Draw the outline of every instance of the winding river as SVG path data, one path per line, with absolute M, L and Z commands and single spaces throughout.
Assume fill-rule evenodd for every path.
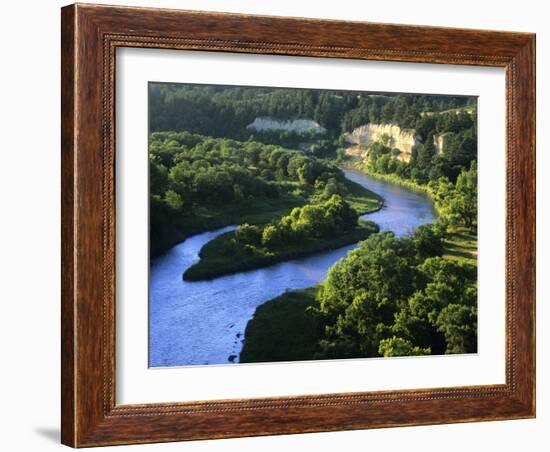
M 240 354 L 245 328 L 258 306 L 286 291 L 306 288 L 326 278 L 328 269 L 357 244 L 264 268 L 218 278 L 211 281 L 188 282 L 182 280 L 182 272 L 198 260 L 198 253 L 202 246 L 220 234 L 232 230 L 234 226 L 224 228 L 195 235 L 175 246 L 162 256 L 152 261 L 150 272 L 149 331 L 149 365 L 155 367 L 236 363 Z M 356 170 L 346 169 L 345 173 L 347 178 L 364 186 L 383 197 L 386 203 L 380 211 L 362 216 L 377 223 L 382 231 L 389 230 L 400 236 L 408 234 L 420 225 L 433 221 L 435 217 L 433 205 L 427 197 L 421 194 L 391 183 L 374 179 Z

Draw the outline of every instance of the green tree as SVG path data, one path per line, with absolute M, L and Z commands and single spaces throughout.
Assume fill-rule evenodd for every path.
M 450 304 L 442 309 L 436 321 L 436 325 L 439 331 L 443 333 L 447 344 L 446 351 L 447 354 L 467 353 L 475 353 L 477 350 L 477 307 L 458 304 Z
M 322 285 L 318 295 L 319 311 L 325 319 L 326 339 L 321 347 L 329 357 L 334 350 L 342 351 L 343 346 L 349 347 L 350 353 L 356 351 L 363 356 L 378 356 L 379 341 L 384 338 L 385 329 L 378 326 L 391 325 L 398 306 L 406 301 L 414 289 L 416 278 L 415 268 L 409 264 L 416 254 L 411 240 L 396 238 L 392 233 L 384 232 L 371 236 L 360 244 L 359 248 L 350 252 L 347 258 L 336 263 L 329 271 L 328 277 Z
M 426 355 L 430 355 L 431 351 L 429 347 L 425 348 L 421 348 L 413 345 L 410 341 L 399 337 L 393 336 L 392 338 L 382 339 L 380 342 L 378 351 L 381 356 L 386 357 L 413 356 Z
M 441 227 L 436 224 L 420 225 L 412 235 L 412 239 L 417 250 L 420 259 L 441 255 L 444 250 Z
M 469 169 L 461 172 L 457 179 L 456 188 L 457 194 L 456 205 L 455 209 L 460 216 L 464 224 L 467 228 L 472 229 L 477 220 L 477 165 L 475 161 L 472 161 Z
M 259 245 L 262 240 L 262 230 L 258 226 L 252 225 L 245 223 L 245 224 L 238 226 L 235 232 L 235 236 L 238 242 L 244 244 L 255 245 Z
M 416 165 L 421 169 L 429 170 L 431 166 L 432 160 L 436 154 L 436 150 L 434 142 L 434 135 L 432 131 L 427 137 L 423 145 L 418 145 L 418 153 L 416 161 Z
M 156 160 L 153 156 L 150 160 L 149 176 L 150 180 L 150 192 L 155 194 L 159 194 L 163 193 L 167 190 L 168 184 L 168 174 L 167 170 L 165 166 L 156 162 Z
M 304 237 L 321 237 L 325 235 L 330 226 L 324 214 L 324 210 L 322 206 L 312 205 L 306 205 L 301 208 L 296 208 L 291 212 L 292 224 L 292 228 L 296 233 L 298 235 Z
M 181 210 L 182 207 L 184 203 L 180 195 L 174 191 L 172 190 L 168 190 L 165 194 L 165 198 L 166 202 L 173 210 L 177 211 Z
M 353 229 L 357 226 L 358 216 L 356 211 L 339 195 L 336 194 L 331 196 L 331 198 L 323 204 L 322 208 L 324 209 L 324 224 L 323 229 L 326 233 L 343 232 Z
M 263 229 L 262 234 L 261 242 L 263 246 L 270 250 L 273 250 L 279 248 L 281 244 L 281 235 L 279 229 L 274 225 L 269 224 Z
M 391 137 L 388 133 L 384 133 L 380 136 L 379 141 L 386 147 L 390 147 L 391 141 Z
M 343 188 L 345 189 L 345 187 L 343 187 L 339 184 L 338 184 L 334 178 L 330 178 L 328 182 L 326 184 L 323 191 L 323 194 L 325 198 L 329 198 L 334 195 L 340 194 Z

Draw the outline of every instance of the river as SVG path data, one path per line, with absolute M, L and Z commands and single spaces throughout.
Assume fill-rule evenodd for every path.
M 189 282 L 182 280 L 182 273 L 198 259 L 198 253 L 203 245 L 222 233 L 234 229 L 234 225 L 196 235 L 182 242 L 151 262 L 149 300 L 149 366 L 156 367 L 237 363 L 241 351 L 245 328 L 258 306 L 286 291 L 306 288 L 326 278 L 328 269 L 339 259 L 345 256 L 356 244 L 304 258 L 281 263 L 268 267 L 226 276 L 209 281 Z M 347 178 L 362 185 L 381 196 L 385 200 L 383 209 L 362 217 L 376 222 L 382 231 L 391 230 L 398 236 L 406 235 L 419 226 L 435 220 L 435 212 L 431 201 L 424 195 L 389 182 L 377 180 L 359 171 L 346 169 L 345 173 Z

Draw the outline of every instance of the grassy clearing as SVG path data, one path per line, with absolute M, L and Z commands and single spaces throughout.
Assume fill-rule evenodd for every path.
M 269 252 L 262 248 L 257 249 L 251 254 L 247 254 L 245 248 L 236 248 L 227 246 L 234 239 L 235 235 L 233 231 L 223 234 L 208 243 L 201 249 L 200 254 L 201 259 L 195 264 L 187 269 L 182 278 L 189 281 L 194 281 L 211 279 L 221 276 L 264 267 L 288 260 L 295 259 L 332 249 L 336 249 L 366 239 L 369 235 L 378 231 L 378 227 L 372 222 L 360 220 L 358 227 L 346 234 L 329 239 L 316 239 L 312 238 L 304 240 L 298 244 L 289 245 L 274 252 Z M 231 252 L 225 252 L 228 248 Z
M 284 294 L 265 303 L 257 308 L 253 318 L 249 321 L 245 333 L 245 341 L 240 357 L 240 363 L 246 363 L 311 360 L 315 358 L 317 343 L 322 337 L 322 329 L 318 316 L 308 308 L 316 305 L 315 299 L 318 288 L 315 286 L 308 289 L 290 292 Z
M 348 194 L 344 196 L 345 201 L 353 208 L 354 208 L 359 215 L 363 215 L 367 213 L 371 213 L 378 210 L 382 207 L 384 201 L 382 197 L 359 184 L 351 181 L 347 181 L 346 186 L 348 190 Z

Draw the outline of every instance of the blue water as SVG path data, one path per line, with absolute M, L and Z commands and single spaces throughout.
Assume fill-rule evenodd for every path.
M 193 236 L 175 246 L 164 255 L 152 261 L 150 273 L 149 330 L 149 362 L 152 367 L 237 363 L 246 326 L 258 306 L 286 291 L 306 288 L 326 278 L 328 269 L 339 259 L 345 256 L 356 244 L 304 258 L 281 263 L 268 267 L 218 278 L 211 281 L 188 282 L 182 280 L 182 273 L 198 259 L 198 253 L 202 246 L 217 236 L 235 228 L 230 226 Z M 385 201 L 384 206 L 380 211 L 362 216 L 377 223 L 382 231 L 389 230 L 400 236 L 408 234 L 420 225 L 433 221 L 435 217 L 433 205 L 426 196 L 391 183 L 377 180 L 355 170 L 344 170 L 347 177 L 380 195 Z

